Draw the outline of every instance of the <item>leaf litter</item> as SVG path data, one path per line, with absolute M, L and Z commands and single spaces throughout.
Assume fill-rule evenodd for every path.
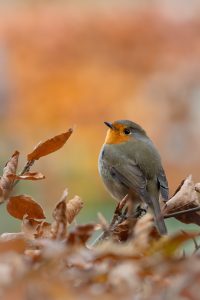
M 15 233 L 3 233 L 0 237 L 0 299 L 9 300 L 46 299 L 44 300 L 89 299 L 113 300 L 117 297 L 124 299 L 181 299 L 197 299 L 200 281 L 200 257 L 198 253 L 199 246 L 196 239 L 199 235 L 200 231 L 193 232 L 189 231 L 181 232 L 161 237 L 157 231 L 152 217 L 149 213 L 139 218 L 129 214 L 129 201 L 126 197 L 117 205 L 110 224 L 99 212 L 99 224 L 92 223 L 86 224 L 76 224 L 75 219 L 84 206 L 82 199 L 76 195 L 69 201 L 67 188 L 63 193 L 52 213 L 53 220 L 50 224 L 46 219 L 45 211 L 37 201 L 28 195 L 10 195 L 19 180 L 38 180 L 46 178 L 39 172 L 30 172 L 34 161 L 59 149 L 64 145 L 72 133 L 71 128 L 65 133 L 39 144 L 27 157 L 27 162 L 22 172 L 17 175 L 19 152 L 15 152 L 4 168 L 0 183 L 0 189 L 1 203 L 6 202 L 8 214 L 21 221 L 21 232 Z M 190 175 L 178 188 L 175 194 L 162 208 L 162 214 L 166 219 L 171 214 L 182 222 L 187 224 L 194 223 L 200 225 L 200 183 L 194 184 Z M 196 249 L 193 254 L 182 256 L 180 249 L 186 241 L 193 241 Z M 101 228 L 103 232 L 93 245 L 89 240 L 95 232 Z

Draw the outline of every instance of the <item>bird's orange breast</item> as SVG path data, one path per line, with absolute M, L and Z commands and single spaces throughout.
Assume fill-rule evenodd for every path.
M 124 126 L 120 124 L 121 125 L 115 125 L 116 130 L 110 129 L 107 131 L 106 139 L 105 140 L 105 144 L 118 144 L 129 141 L 130 140 L 130 136 L 125 135 L 123 131 L 125 127 L 126 126 Z

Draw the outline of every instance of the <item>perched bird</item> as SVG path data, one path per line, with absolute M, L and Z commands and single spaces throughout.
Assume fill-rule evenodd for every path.
M 153 213 L 155 222 L 157 229 L 161 235 L 167 234 L 167 230 L 161 213 L 159 201 L 159 195 L 161 194 L 163 201 L 168 201 L 168 184 L 166 176 L 162 166 L 160 156 L 153 143 L 141 126 L 131 121 L 125 120 L 119 120 L 112 123 L 108 122 L 103 122 L 109 127 L 104 144 L 100 152 L 98 164 L 99 172 L 106 187 L 113 197 L 119 201 L 123 199 L 128 194 L 133 202 L 134 209 L 145 202 Z

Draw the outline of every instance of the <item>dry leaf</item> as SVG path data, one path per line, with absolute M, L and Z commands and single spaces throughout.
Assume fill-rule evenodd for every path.
M 70 225 L 74 219 L 78 214 L 82 208 L 83 206 L 83 202 L 80 197 L 76 196 L 75 197 L 67 202 L 66 209 L 67 221 Z
M 0 235 L 0 241 L 6 241 L 14 239 L 16 239 L 21 238 L 19 239 L 25 238 L 25 236 L 23 232 L 19 232 L 15 233 L 4 233 Z
M 195 184 L 195 191 L 199 193 L 200 193 L 200 183 L 196 183 L 198 184 Z
M 134 228 L 134 244 L 139 250 L 139 252 L 141 252 L 147 249 L 154 240 L 158 240 L 160 237 L 160 236 L 156 229 L 153 216 L 149 213 L 148 213 L 139 219 L 138 220 Z
M 25 215 L 22 221 L 21 228 L 22 232 L 24 233 L 25 237 L 29 239 L 42 238 L 46 238 L 50 237 L 50 234 L 51 224 L 45 221 L 41 221 L 33 219 L 28 218 L 28 217 L 29 216 Z
M 16 237 L 18 238 L 14 238 L 7 240 L 1 241 L 0 239 L 0 253 L 9 253 L 7 252 L 11 251 L 19 253 L 23 253 L 25 251 L 26 245 L 25 240 L 22 238 Z
M 162 213 L 163 215 L 188 209 L 193 208 L 200 206 L 200 194 L 196 191 L 196 187 L 198 188 L 197 184 L 195 185 L 192 180 L 192 176 L 190 174 L 185 180 L 176 194 L 169 200 L 167 202 L 164 207 L 163 206 Z M 191 212 L 175 216 L 175 218 L 184 223 L 188 224 L 193 223 L 199 225 L 200 225 L 200 211 L 196 212 Z
M 46 222 L 47 221 L 43 221 L 41 222 L 40 223 L 36 228 L 36 231 L 34 235 L 35 238 L 51 238 L 52 236 L 51 228 L 52 228 L 50 223 Z
M 164 236 L 153 244 L 149 249 L 149 254 L 152 254 L 156 252 L 160 252 L 164 255 L 168 257 L 169 257 L 173 256 L 176 251 L 186 242 L 199 236 L 199 233 L 191 232 L 179 232 L 175 234 L 170 236 Z
M 10 197 L 7 204 L 7 210 L 11 216 L 21 220 L 23 219 L 24 215 L 27 215 L 27 218 L 36 219 L 45 219 L 45 216 L 43 210 L 39 204 L 33 200 L 30 196 L 24 195 L 17 195 L 19 196 Z
M 128 240 L 129 236 L 129 232 L 130 224 L 129 220 L 124 220 L 123 222 L 118 224 L 115 226 L 113 231 L 112 234 L 113 241 L 118 241 L 123 242 Z
M 76 228 L 70 232 L 68 237 L 67 240 L 67 244 L 72 245 L 84 245 L 91 236 L 94 231 L 96 227 L 96 225 L 94 224 L 87 224 L 85 225 L 80 225 L 76 226 Z
M 0 180 L 0 195 L 1 197 L 0 202 L 3 202 L 8 196 L 13 186 L 14 180 L 13 178 L 9 178 L 10 173 L 11 174 L 15 174 L 17 169 L 18 163 L 19 153 L 20 152 L 16 151 L 14 153 L 8 162 L 7 161 L 5 168 L 4 166 L 3 174 Z
M 68 193 L 67 190 L 65 190 L 61 198 L 61 199 L 56 206 L 54 210 L 52 216 L 53 214 L 54 221 L 51 226 L 51 238 L 54 239 L 64 239 L 66 236 L 67 230 L 66 226 L 67 226 L 66 205 L 66 198 Z
M 31 153 L 27 155 L 27 160 L 29 161 L 33 160 L 37 160 L 41 157 L 45 156 L 51 153 L 56 151 L 62 147 L 66 142 L 72 133 L 74 131 L 70 128 L 67 132 L 63 133 L 45 141 L 36 146 L 36 147 Z
M 22 174 L 24 175 L 9 174 L 7 177 L 14 180 L 40 180 L 45 178 L 45 177 L 42 173 L 38 172 L 28 172 L 26 173 Z

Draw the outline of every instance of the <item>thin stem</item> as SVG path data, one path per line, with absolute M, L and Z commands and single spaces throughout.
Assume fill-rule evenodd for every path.
M 188 213 L 199 211 L 200 211 L 200 206 L 197 207 L 189 209 L 176 212 L 168 214 L 167 214 L 163 216 L 165 219 L 178 216 L 183 214 Z
M 29 160 L 31 161 L 27 161 L 27 162 L 23 169 L 20 173 L 19 176 L 20 174 L 20 176 L 25 174 L 26 173 L 30 171 L 30 169 L 33 165 L 35 161 L 36 160 Z M 20 180 L 16 180 L 13 185 L 13 187 L 16 186 L 16 185 L 19 181 Z

